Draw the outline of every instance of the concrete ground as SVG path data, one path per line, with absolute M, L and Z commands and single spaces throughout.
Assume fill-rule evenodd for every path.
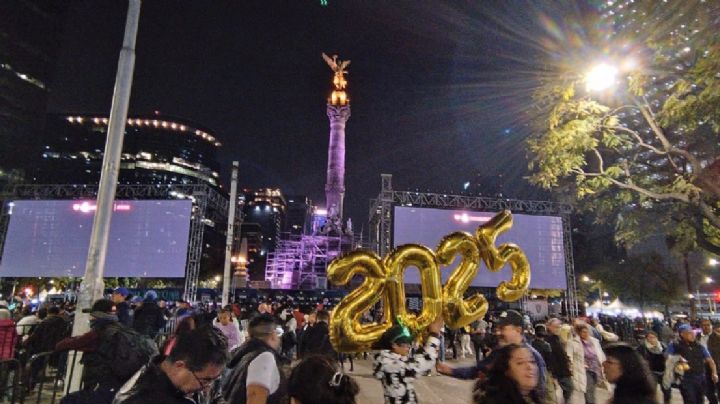
M 421 403 L 428 404 L 432 403 L 453 404 L 466 404 L 471 402 L 471 393 L 474 382 L 460 380 L 437 374 L 434 371 L 432 376 L 418 378 L 415 383 L 416 392 Z M 372 359 L 368 357 L 368 360 L 356 359 L 354 371 L 349 373 L 349 363 L 345 363 L 346 373 L 352 376 L 360 386 L 360 391 L 357 403 L 364 404 L 383 403 L 383 394 L 381 382 L 372 376 Z M 605 404 L 610 396 L 610 391 L 603 389 L 597 389 L 596 400 L 598 404 Z M 466 359 L 457 361 L 449 360 L 448 363 L 452 366 L 470 366 L 474 360 Z M 677 389 L 673 389 L 673 403 L 681 404 L 682 400 Z M 660 393 L 657 398 L 662 402 Z

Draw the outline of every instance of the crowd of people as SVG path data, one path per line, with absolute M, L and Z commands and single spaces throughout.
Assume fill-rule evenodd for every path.
M 25 368 L 23 386 L 29 390 L 47 364 L 63 372 L 69 351 L 83 351 L 82 388 L 63 397 L 62 403 L 236 403 L 351 404 L 359 402 L 360 387 L 353 377 L 354 360 L 371 358 L 371 374 L 382 387 L 385 404 L 425 402 L 413 385 L 418 378 L 431 374 L 475 381 L 473 390 L 466 393 L 470 403 L 597 403 L 596 390 L 607 386 L 611 404 L 670 403 L 673 388 L 679 389 L 684 403 L 717 403 L 718 373 L 716 364 L 720 359 L 720 325 L 702 319 L 697 330 L 688 322 L 669 324 L 657 321 L 640 327 L 623 319 L 610 318 L 569 320 L 556 317 L 532 324 L 528 316 L 512 309 L 490 315 L 458 330 L 449 329 L 439 317 L 420 335 L 413 335 L 402 323 L 389 328 L 373 346 L 373 352 L 342 354 L 335 351 L 329 339 L 330 312 L 322 300 L 303 306 L 288 300 L 283 302 L 259 301 L 251 305 L 240 302 L 222 307 L 181 301 L 166 303 L 152 290 L 137 298 L 121 287 L 106 298 L 96 301 L 90 311 L 90 331 L 78 336 L 70 337 L 74 306 L 70 303 L 46 304 L 31 309 L 30 305 L 9 310 L 5 302 L 0 301 L 0 354 L 4 360 L 14 359 Z M 361 321 L 372 323 L 382 313 L 366 312 Z M 48 353 L 46 362 L 31 359 L 37 353 Z M 7 385 L 10 379 L 5 368 L 0 383 Z M 453 359 L 473 358 L 469 361 L 447 362 L 451 350 Z

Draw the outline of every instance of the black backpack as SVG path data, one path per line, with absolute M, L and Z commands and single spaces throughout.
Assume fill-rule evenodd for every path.
M 120 381 L 127 381 L 131 377 L 143 366 L 147 364 L 152 357 L 158 354 L 158 349 L 155 343 L 150 338 L 124 326 L 117 324 L 108 327 L 105 331 L 101 342 L 97 352 L 98 352 L 104 361 L 108 361 L 113 375 Z

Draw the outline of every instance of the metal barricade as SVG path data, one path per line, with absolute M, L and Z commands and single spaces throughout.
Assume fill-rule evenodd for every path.
M 21 394 L 20 386 L 22 375 L 22 368 L 19 361 L 16 359 L 5 359 L 0 361 L 0 403 L 6 402 L 7 399 L 11 403 L 17 402 Z

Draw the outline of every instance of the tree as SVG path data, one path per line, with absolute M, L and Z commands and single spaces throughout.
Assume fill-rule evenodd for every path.
M 630 257 L 622 262 L 618 267 L 609 267 L 605 266 L 595 269 L 594 276 L 599 279 L 607 290 L 625 300 L 637 303 L 643 311 L 648 303 L 656 302 L 663 304 L 666 308 L 682 298 L 684 286 L 680 272 L 668 266 L 659 254 L 645 254 L 637 256 Z M 618 276 L 618 273 L 633 274 L 632 276 Z
M 627 81 L 623 81 L 613 96 L 599 96 L 583 90 L 584 77 L 558 72 L 559 79 L 545 82 L 536 95 L 537 104 L 543 112 L 542 130 L 528 140 L 529 164 L 532 171 L 530 181 L 549 189 L 570 190 L 581 207 L 595 212 L 598 219 L 612 222 L 616 227 L 615 237 L 619 243 L 630 245 L 657 231 L 666 235 L 686 251 L 699 247 L 709 252 L 720 255 L 720 112 L 720 40 L 718 36 L 720 7 L 700 0 L 664 3 L 664 7 L 652 0 L 640 0 L 626 5 L 626 15 L 633 15 L 632 20 L 622 21 L 614 38 L 615 43 L 631 43 L 635 54 L 620 55 L 626 60 L 637 57 L 639 67 L 627 72 Z M 644 29 L 641 39 L 636 28 L 649 22 L 652 28 Z

